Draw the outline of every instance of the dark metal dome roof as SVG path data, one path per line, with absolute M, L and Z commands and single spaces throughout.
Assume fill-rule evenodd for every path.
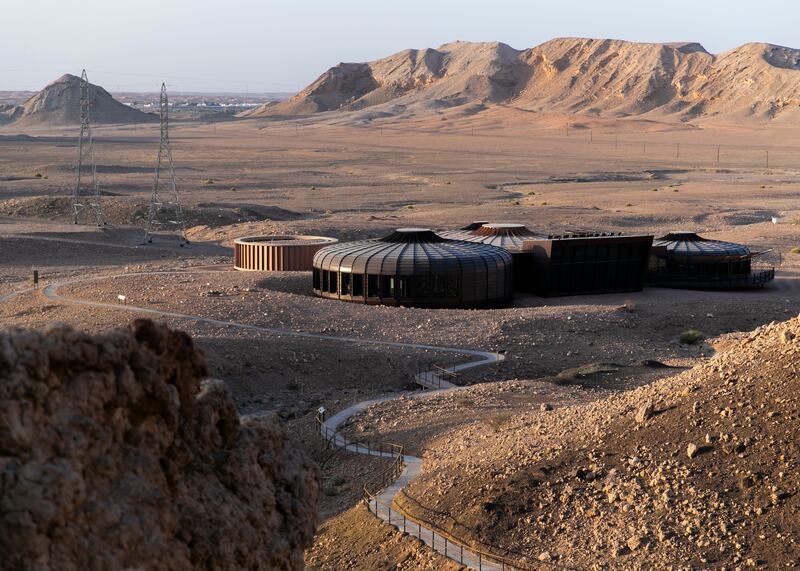
M 450 239 L 481 243 L 499 247 L 513 252 L 522 251 L 523 241 L 543 238 L 543 236 L 536 234 L 522 224 L 488 223 L 469 231 L 461 230 L 439 232 L 441 236 Z
M 502 268 L 513 263 L 510 254 L 504 250 L 490 245 L 470 243 L 446 239 L 430 230 L 414 228 L 410 229 L 399 229 L 381 239 L 336 244 L 319 250 L 314 257 L 313 265 L 324 270 L 347 270 L 358 273 L 403 276 L 419 275 L 428 273 L 447 274 L 457 274 L 473 269 Z
M 461 228 L 460 229 L 460 230 L 465 231 L 469 231 L 476 230 L 484 225 L 488 223 L 488 221 L 474 221 L 469 224 Z
M 752 256 L 749 248 L 739 244 L 703 238 L 694 232 L 680 231 L 673 231 L 662 237 L 655 240 L 653 245 L 666 248 L 668 256 L 689 257 L 741 258 Z

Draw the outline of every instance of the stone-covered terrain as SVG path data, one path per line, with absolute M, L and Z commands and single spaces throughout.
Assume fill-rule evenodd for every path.
M 720 338 L 717 355 L 687 371 L 640 388 L 585 402 L 544 403 L 510 411 L 506 407 L 455 428 L 449 427 L 417 445 L 424 449 L 425 471 L 397 501 L 405 512 L 501 553 L 532 563 L 544 561 L 576 568 L 639 569 L 643 568 L 730 569 L 745 567 L 794 568 L 800 564 L 799 397 L 800 317 L 763 326 L 750 333 Z M 409 398 L 375 407 L 354 426 L 382 426 L 385 438 L 392 439 L 392 426 L 401 438 L 405 418 L 435 418 L 481 395 L 460 392 L 430 397 L 428 405 Z

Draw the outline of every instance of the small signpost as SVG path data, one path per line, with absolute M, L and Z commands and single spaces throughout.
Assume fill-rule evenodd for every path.
M 318 409 L 318 414 L 319 412 L 320 419 L 324 421 L 326 409 L 322 406 L 321 405 Z

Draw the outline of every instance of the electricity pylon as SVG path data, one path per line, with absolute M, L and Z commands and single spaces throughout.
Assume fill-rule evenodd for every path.
M 80 87 L 80 131 L 77 168 L 77 178 L 72 198 L 72 207 L 74 223 L 78 224 L 81 213 L 87 209 L 93 216 L 95 223 L 99 226 L 105 224 L 100 201 L 100 194 L 92 141 L 90 117 L 91 102 L 89 96 L 89 85 L 85 68 L 81 74 Z M 90 177 L 90 183 L 82 185 L 82 176 L 84 168 L 88 169 Z
M 152 233 L 163 228 L 168 228 L 178 233 L 181 248 L 187 241 L 185 234 L 185 228 L 182 208 L 180 203 L 169 139 L 168 124 L 168 97 L 165 85 L 162 83 L 160 102 L 160 143 L 157 160 L 153 190 L 150 203 L 147 224 L 145 230 L 145 244 L 152 242 Z M 163 162 L 169 170 L 166 177 L 161 176 Z M 165 195 L 163 199 L 160 193 Z

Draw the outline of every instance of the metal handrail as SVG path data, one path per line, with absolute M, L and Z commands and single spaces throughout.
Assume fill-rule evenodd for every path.
M 379 517 L 379 506 L 383 506 L 386 510 L 388 521 L 392 525 L 392 505 L 379 500 L 379 494 L 399 478 L 404 469 L 404 449 L 402 445 L 381 443 L 359 443 L 348 439 L 325 425 L 321 413 L 316 413 L 315 419 L 319 432 L 329 444 L 363 453 L 365 450 L 369 455 L 373 452 L 382 457 L 390 456 L 393 460 L 391 465 L 374 476 L 363 485 L 363 501 L 370 512 Z M 474 546 L 457 538 L 437 527 L 430 521 L 409 516 L 395 504 L 394 512 L 402 519 L 402 528 L 405 533 L 409 521 L 416 525 L 421 536 L 423 522 L 426 530 L 431 532 L 434 551 L 437 534 L 445 540 L 445 554 L 448 558 L 448 546 L 452 545 L 459 550 L 459 561 L 463 564 L 464 550 L 478 558 L 479 571 L 484 562 L 499 565 L 503 571 L 535 571 L 543 566 L 561 569 L 568 569 L 567 567 L 546 562 L 532 564 L 500 555 Z M 401 490 L 404 496 L 409 497 L 405 491 Z M 400 526 L 399 518 L 396 525 Z M 453 560 L 457 560 L 454 555 Z
M 394 509 L 391 504 L 379 502 L 378 497 L 373 497 L 366 503 L 369 511 L 379 517 L 379 505 L 384 508 L 388 519 L 388 523 L 393 524 L 407 533 L 409 528 L 413 531 L 416 526 L 418 537 L 421 536 L 423 530 L 430 531 L 434 550 L 437 537 L 444 540 L 444 555 L 463 564 L 465 550 L 478 560 L 478 570 L 482 570 L 484 564 L 500 565 L 501 571 L 540 571 L 545 568 L 574 571 L 575 568 L 552 562 L 542 561 L 531 563 L 518 558 L 507 557 L 485 549 L 477 547 L 446 532 L 428 520 L 407 515 L 403 509 L 394 504 Z M 451 558 L 447 548 L 452 548 L 456 550 Z M 392 513 L 396 514 L 396 521 L 392 521 Z M 407 496 L 404 490 L 400 492 Z
M 771 267 L 763 269 L 755 269 L 749 273 L 740 275 L 725 275 L 719 276 L 691 274 L 673 274 L 666 272 L 660 272 L 652 275 L 649 280 L 656 284 L 680 284 L 715 285 L 724 285 L 731 286 L 736 285 L 743 286 L 762 285 L 774 279 L 775 275 L 775 269 Z
M 443 375 L 455 378 L 459 377 L 461 374 L 453 369 L 452 370 L 438 365 L 433 365 L 434 369 L 438 372 L 440 376 Z
M 349 440 L 344 436 L 324 424 L 324 420 L 321 413 L 317 412 L 315 416 L 315 420 L 319 433 L 325 438 L 327 443 L 346 450 L 351 450 L 361 453 L 365 453 L 369 456 L 388 457 L 394 458 L 399 457 L 403 458 L 403 446 L 397 444 L 377 442 Z
M 476 547 L 465 540 L 461 540 L 448 533 L 429 520 L 416 516 L 417 517 L 405 516 L 409 519 L 424 523 L 430 530 L 434 531 L 439 535 L 448 539 L 449 542 L 466 549 L 485 560 L 499 564 L 505 569 L 512 571 L 537 571 L 543 565 L 547 565 L 547 562 L 538 562 L 534 564 L 510 557 L 504 556 L 480 547 Z M 406 515 L 404 511 L 398 507 L 395 502 L 395 511 Z M 407 498 L 412 499 L 408 495 L 405 490 L 401 490 L 402 495 Z M 494 546 L 488 546 L 489 548 L 500 549 L 504 549 Z M 566 569 L 565 567 L 557 566 L 561 569 Z M 556 567 L 554 564 L 550 563 L 551 566 Z
M 442 377 L 447 376 L 452 378 L 456 378 L 460 376 L 459 372 L 436 365 L 434 365 L 434 370 L 423 371 L 418 366 L 418 373 L 413 377 L 415 383 L 425 388 L 431 389 L 432 388 L 440 389 L 445 388 L 451 388 L 453 385 Z
M 380 472 L 364 484 L 363 494 L 365 501 L 369 502 L 369 498 L 375 498 L 378 493 L 393 483 L 402 473 L 404 465 L 404 449 L 402 445 L 390 443 L 383 443 L 361 442 L 350 440 L 334 430 L 325 425 L 323 415 L 318 412 L 315 416 L 318 432 L 325 438 L 327 443 L 346 450 L 350 449 L 360 453 L 365 453 L 369 456 L 388 457 L 393 459 L 391 466 Z

